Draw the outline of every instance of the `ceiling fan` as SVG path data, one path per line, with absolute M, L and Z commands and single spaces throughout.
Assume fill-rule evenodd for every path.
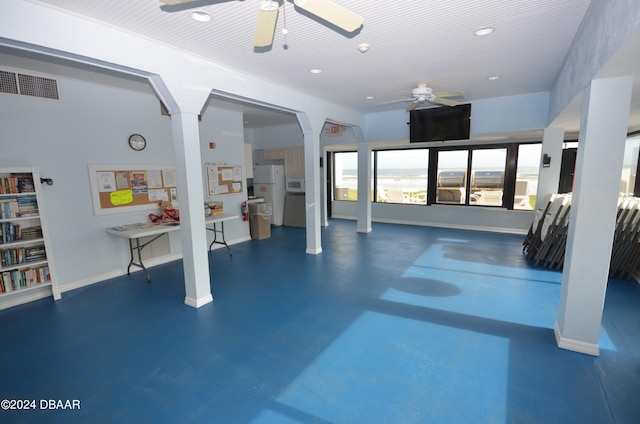
M 347 32 L 352 32 L 360 28 L 363 22 L 363 18 L 330 0 L 288 0 L 293 2 L 295 6 Z M 280 8 L 285 0 L 262 0 L 258 10 L 258 15 L 254 39 L 254 47 L 267 47 L 272 45 L 275 31 L 278 14 Z M 160 0 L 160 2 L 169 5 L 177 5 L 194 3 L 194 7 L 203 5 L 203 0 Z M 218 0 L 204 3 L 218 3 L 230 0 Z
M 427 83 L 418 83 L 416 88 L 415 88 L 409 93 L 405 93 L 408 97 L 404 99 L 387 102 L 379 104 L 377 105 L 379 106 L 402 102 L 412 102 L 407 108 L 407 112 L 413 110 L 420 105 L 425 103 L 445 105 L 446 106 L 456 106 L 460 104 L 459 102 L 449 99 L 453 97 L 463 97 L 465 92 L 459 91 L 454 91 L 434 93 Z

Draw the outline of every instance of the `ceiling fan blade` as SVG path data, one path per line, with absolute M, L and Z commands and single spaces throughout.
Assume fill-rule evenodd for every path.
M 363 18 L 341 6 L 336 4 L 329 0 L 293 0 L 295 5 L 308 12 L 348 32 L 352 32 L 359 28 L 363 23 Z
M 433 93 L 438 97 L 464 97 L 464 92 L 462 91 L 447 91 L 449 92 L 445 92 Z
M 458 102 L 444 98 L 437 97 L 430 101 L 431 103 L 440 104 L 448 106 L 455 106 L 459 105 L 459 102 Z
M 254 37 L 254 47 L 267 47 L 272 45 L 276 26 L 279 8 L 278 9 L 279 3 L 276 1 L 269 2 L 271 1 L 266 0 L 262 4 L 258 12 L 258 15 Z
M 413 102 L 406 108 L 406 111 L 412 111 L 416 109 L 416 108 L 420 103 L 421 102 L 417 100 Z
M 405 102 L 412 101 L 412 99 L 398 99 L 400 100 L 396 100 L 380 103 L 376 105 L 378 106 L 382 106 Z

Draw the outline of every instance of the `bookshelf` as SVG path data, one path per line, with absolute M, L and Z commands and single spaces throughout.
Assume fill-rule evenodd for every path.
M 35 167 L 23 168 L 0 168 L 0 309 L 4 309 L 52 295 L 56 301 L 61 298 L 56 279 L 49 247 L 50 245 L 47 229 L 41 189 L 39 169 Z

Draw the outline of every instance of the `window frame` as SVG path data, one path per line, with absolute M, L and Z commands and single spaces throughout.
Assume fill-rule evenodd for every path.
M 400 148 L 388 147 L 372 149 L 372 195 L 371 202 L 379 204 L 409 205 L 417 207 L 421 206 L 444 205 L 458 207 L 475 207 L 514 210 L 514 200 L 516 185 L 519 148 L 523 145 L 532 144 L 542 144 L 541 140 L 488 144 L 484 145 L 474 144 L 445 145 L 439 146 L 404 147 Z M 471 175 L 473 160 L 473 152 L 481 150 L 491 150 L 494 149 L 506 149 L 506 158 L 504 168 L 503 202 L 501 206 L 468 204 L 470 196 L 465 196 L 465 203 L 459 204 L 436 202 L 438 166 L 438 157 L 440 152 L 456 150 L 465 150 L 469 152 L 467 160 L 467 178 L 465 184 L 465 192 L 470 193 Z M 427 183 L 427 199 L 426 204 L 378 202 L 378 152 L 391 151 L 428 150 L 428 160 L 426 165 Z M 354 201 L 348 200 L 335 199 L 335 165 L 331 171 L 333 177 L 331 191 L 331 199 L 341 201 Z M 343 153 L 357 153 L 357 150 L 331 151 L 332 155 Z
M 427 161 L 425 170 L 427 175 L 427 197 L 429 192 L 429 181 L 428 164 L 432 149 L 428 147 L 421 147 L 413 148 L 409 147 L 403 148 L 394 148 L 391 147 L 387 148 L 372 149 L 373 157 L 372 161 L 373 165 L 372 175 L 373 177 L 373 186 L 372 184 L 373 197 L 372 202 L 375 203 L 387 204 L 406 205 L 426 206 L 425 204 L 390 202 L 382 202 L 378 201 L 378 153 L 380 152 L 401 151 L 405 151 L 426 150 L 428 159 Z
M 470 145 L 448 146 L 437 147 L 433 148 L 434 154 L 430 154 L 429 173 L 430 171 L 427 205 L 440 205 L 491 208 L 505 208 L 508 210 L 514 210 L 514 202 L 516 179 L 518 155 L 520 145 L 529 144 L 541 144 L 541 141 L 531 141 L 533 142 L 509 143 L 505 143 L 485 145 Z M 458 204 L 441 202 L 437 202 L 436 198 L 437 188 L 438 163 L 439 153 L 449 151 L 468 151 L 465 187 L 465 193 L 470 193 L 471 183 L 471 174 L 473 167 L 473 155 L 474 151 L 488 150 L 495 150 L 497 149 L 506 149 L 506 155 L 504 167 L 504 175 L 502 205 L 497 206 L 489 205 L 476 205 L 470 204 L 470 195 L 465 196 L 465 202 Z
M 357 150 L 345 150 L 343 151 L 334 151 L 330 152 L 331 156 L 330 162 L 331 164 L 331 169 L 330 169 L 332 181 L 331 182 L 331 193 L 330 197 L 332 201 L 336 201 L 357 202 L 357 197 L 356 200 L 342 199 L 336 199 L 336 187 L 335 185 L 337 180 L 336 175 L 336 164 L 335 155 L 340 154 L 355 153 L 357 156 Z M 356 160 L 356 188 L 359 175 L 357 164 L 357 157 Z

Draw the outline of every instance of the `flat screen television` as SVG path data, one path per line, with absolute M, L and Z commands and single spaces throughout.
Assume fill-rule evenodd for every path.
M 445 106 L 435 108 L 416 110 L 410 111 L 410 142 L 425 142 L 469 139 L 470 131 L 471 104 L 464 104 L 451 107 Z

